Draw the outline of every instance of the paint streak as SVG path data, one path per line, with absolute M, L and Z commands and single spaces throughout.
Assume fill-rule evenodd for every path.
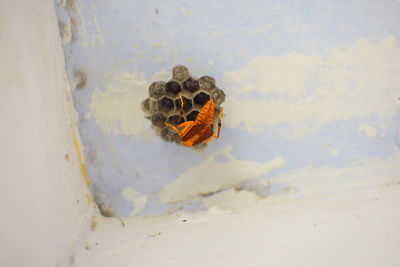
M 87 201 L 88 199 L 88 204 L 90 205 L 94 203 L 94 199 L 92 194 L 90 193 L 86 193 Z
M 73 135 L 75 147 L 78 157 L 80 167 L 83 177 L 84 180 L 87 186 L 89 186 L 90 182 L 88 178 L 86 166 L 84 162 L 84 158 L 83 154 L 81 150 L 81 146 L 79 140 L 75 131 L 73 131 Z

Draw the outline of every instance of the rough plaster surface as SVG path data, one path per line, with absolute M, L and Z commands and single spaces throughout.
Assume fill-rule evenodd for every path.
M 392 162 L 400 147 L 399 114 L 400 56 L 398 17 L 400 6 L 398 1 L 390 0 L 378 3 L 373 1 L 354 1 L 350 4 L 344 1 L 315 0 L 295 1 L 252 0 L 244 1 L 148 1 L 142 2 L 122 0 L 91 2 L 58 0 L 57 9 L 63 38 L 69 76 L 73 89 L 74 102 L 80 117 L 80 128 L 92 190 L 98 204 L 115 216 L 162 214 L 181 209 L 205 209 L 216 204 L 226 207 L 240 203 L 255 203 L 257 199 L 283 197 L 275 193 L 292 188 L 292 198 L 314 194 L 306 184 L 314 183 L 316 192 L 327 194 L 353 187 L 384 183 L 385 176 L 375 175 L 373 179 L 364 179 L 355 173 L 357 163 L 367 161 L 378 169 L 388 168 L 394 173 L 400 173 L 400 164 Z M 227 95 L 220 139 L 211 141 L 206 151 L 196 152 L 161 141 L 151 130 L 140 109 L 140 100 L 146 96 L 148 88 L 153 81 L 170 77 L 171 68 L 178 64 L 186 65 L 194 76 L 211 75 Z M 278 158 L 281 163 L 270 169 L 262 167 Z M 292 177 L 285 183 L 279 182 L 284 175 Z M 318 184 L 333 184 L 319 189 Z M 82 72 L 87 79 L 82 83 Z M 330 171 L 326 176 L 322 170 Z M 363 171 L 370 171 L 365 165 Z
M 281 190 L 269 186 L 268 181 L 253 181 L 245 175 L 238 177 L 248 183 L 207 196 L 201 200 L 209 210 L 191 213 L 182 211 L 163 216 L 120 218 L 96 218 L 91 224 L 92 232 L 86 232 L 92 208 L 79 160 L 73 138 L 74 118 L 69 101 L 68 85 L 63 74 L 63 61 L 53 8 L 48 1 L 37 2 L 21 1 L 16 3 L 4 2 L 0 3 L 1 57 L 6 64 L 0 64 L 0 112 L 2 127 L 0 134 L 1 190 L 0 199 L 2 215 L 0 226 L 0 246 L 2 253 L 0 265 L 5 266 L 141 266 L 358 266 L 398 266 L 400 243 L 398 232 L 400 199 L 399 166 L 400 154 L 396 145 L 392 141 L 390 153 L 380 157 L 354 160 L 341 168 L 334 166 L 302 167 L 273 176 L 272 182 L 282 185 Z M 213 153 L 198 156 L 214 166 L 235 163 L 239 160 L 222 146 L 219 151 L 227 158 L 216 158 Z M 120 193 L 135 204 L 133 213 L 138 213 L 146 201 L 145 195 L 131 186 Z M 354 126 L 369 142 L 382 135 L 376 131 L 386 131 L 384 125 L 373 126 L 369 122 Z M 257 175 L 283 165 L 283 159 L 279 158 L 270 165 L 264 156 L 262 163 L 241 159 L 241 163 L 250 164 Z M 184 170 L 175 165 L 186 181 L 193 182 L 192 177 L 183 175 L 194 171 L 199 163 L 197 158 L 191 169 Z M 327 144 L 325 153 L 337 157 L 344 149 Z M 258 190 L 264 186 L 268 190 L 278 191 L 269 198 L 261 199 Z M 184 7 L 177 10 L 184 16 L 191 16 L 191 10 Z M 269 24 L 250 34 L 259 34 L 274 26 Z M 104 45 L 101 37 L 85 40 L 90 44 L 98 42 Z M 68 42 L 70 28 L 66 26 L 63 41 Z M 217 29 L 215 35 L 226 35 L 227 30 Z M 377 44 L 394 44 L 389 38 Z M 216 183 L 213 190 L 223 189 L 223 184 Z M 91 161 L 100 163 L 94 152 Z M 160 48 L 165 43 L 154 43 L 154 47 Z M 393 112 L 394 103 L 387 112 Z M 228 176 L 224 182 L 232 183 Z M 295 31 L 292 24 L 288 31 Z M 389 71 L 395 69 L 391 64 Z
M 74 261 L 74 255 L 84 233 L 88 229 L 94 205 L 83 176 L 74 140 L 76 129 L 76 114 L 72 106 L 69 86 L 65 76 L 64 62 L 53 3 L 44 1 L 0 1 L 0 57 L 2 62 L 0 66 L 0 120 L 1 124 L 0 139 L 0 208 L 1 212 L 0 233 L 0 266 L 39 266 L 70 266 Z

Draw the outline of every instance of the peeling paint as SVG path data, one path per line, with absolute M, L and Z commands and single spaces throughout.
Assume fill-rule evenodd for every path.
M 136 136 L 145 132 L 148 126 L 144 117 L 141 111 L 141 100 L 145 98 L 147 93 L 147 89 L 153 81 L 160 80 L 165 80 L 167 75 L 163 70 L 154 74 L 150 79 L 146 79 L 143 74 L 135 72 L 131 73 L 121 73 L 112 79 L 111 83 L 107 85 L 104 92 L 97 88 L 93 91 L 91 103 L 89 104 L 90 114 L 104 133 L 110 134 L 130 136 Z
M 275 169 L 279 168 L 284 165 L 284 159 L 281 157 L 277 157 L 265 163 L 259 163 L 252 161 L 241 160 L 234 158 L 230 153 L 233 146 L 226 146 L 208 157 L 199 164 L 190 168 L 179 176 L 178 178 L 161 190 L 160 197 L 161 201 L 171 203 L 182 201 L 193 197 L 217 192 L 223 189 L 238 186 L 245 181 L 254 178 L 264 175 Z M 220 162 L 215 158 L 219 155 L 223 155 L 230 161 Z
M 326 123 L 357 118 L 366 118 L 372 116 L 386 117 L 396 114 L 398 107 L 397 99 L 400 76 L 395 74 L 400 71 L 400 49 L 395 38 L 391 36 L 375 43 L 361 38 L 352 46 L 342 49 L 333 48 L 328 50 L 325 58 L 318 55 L 311 55 L 296 53 L 276 57 L 260 56 L 255 57 L 242 68 L 234 71 L 225 73 L 224 78 L 224 86 L 233 90 L 232 96 L 228 98 L 225 105 L 226 114 L 224 122 L 228 127 L 236 127 L 242 123 L 247 131 L 251 133 L 262 130 L 264 126 L 288 123 L 293 127 L 293 131 L 286 133 L 288 138 L 296 139 L 319 129 Z M 256 92 L 262 94 L 255 99 L 250 97 L 242 100 L 243 95 L 250 95 Z M 253 114 L 268 114 L 265 116 L 253 116 Z
M 122 196 L 126 199 L 133 202 L 134 206 L 134 208 L 131 214 L 131 216 L 137 215 L 138 214 L 142 211 L 146 204 L 147 200 L 147 196 L 145 195 L 141 195 L 139 192 L 132 188 L 125 188 L 122 192 Z

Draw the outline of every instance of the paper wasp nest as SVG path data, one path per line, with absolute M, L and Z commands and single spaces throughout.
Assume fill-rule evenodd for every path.
M 159 81 L 153 82 L 148 89 L 149 95 L 142 103 L 142 110 L 144 111 L 146 118 L 150 119 L 153 131 L 166 142 L 175 142 L 180 145 L 178 134 L 164 124 L 167 122 L 176 126 L 178 122 L 181 106 L 181 101 L 178 93 L 182 93 L 184 103 L 183 107 L 184 113 L 179 123 L 186 121 L 194 121 L 202 107 L 212 98 L 215 104 L 214 124 L 221 109 L 220 106 L 225 100 L 225 93 L 220 89 L 216 87 L 214 78 L 208 76 L 204 76 L 198 79 L 191 76 L 187 68 L 181 65 L 176 65 L 172 71 L 172 78 L 169 82 Z M 207 144 L 198 144 L 197 147 L 202 147 Z

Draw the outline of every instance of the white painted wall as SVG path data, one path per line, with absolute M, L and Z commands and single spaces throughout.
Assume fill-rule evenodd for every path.
M 46 0 L 36 1 L 0 1 L 0 129 L 0 209 L 1 213 L 0 228 L 0 266 L 68 266 L 74 259 L 75 250 L 88 226 L 93 208 L 93 204 L 89 204 L 90 197 L 81 171 L 73 137 L 76 118 L 71 101 L 69 87 L 64 70 L 64 61 L 53 3 Z
M 103 267 L 139 266 L 144 267 L 211 267 L 230 266 L 241 267 L 246 266 L 263 267 L 267 266 L 330 267 L 353 267 L 357 266 L 370 267 L 380 266 L 397 267 L 400 263 L 400 237 L 398 227 L 400 220 L 400 184 L 397 182 L 379 187 L 299 200 L 257 203 L 253 207 L 234 212 L 228 212 L 214 209 L 204 212 L 175 214 L 159 217 L 133 217 L 123 220 L 124 227 L 119 219 L 112 218 L 99 222 L 97 229 L 88 235 L 87 240 L 89 248 L 77 256 L 78 266 Z

